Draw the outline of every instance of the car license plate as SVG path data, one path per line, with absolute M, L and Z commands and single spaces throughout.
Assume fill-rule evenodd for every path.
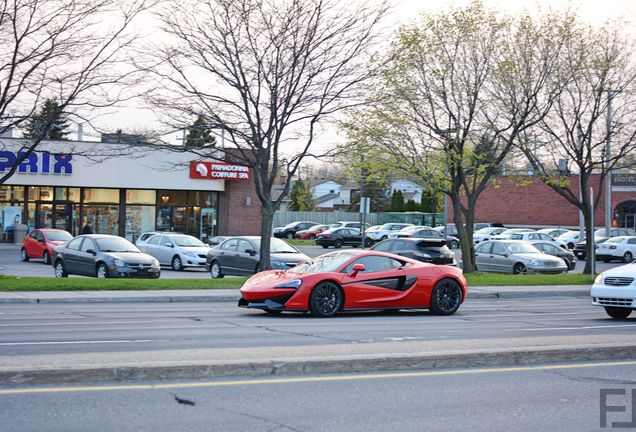
M 584 256 L 585 253 L 581 251 L 577 251 L 576 253 L 577 257 L 581 257 Z

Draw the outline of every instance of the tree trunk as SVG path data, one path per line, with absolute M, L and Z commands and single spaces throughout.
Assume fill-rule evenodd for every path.
M 271 269 L 271 254 L 270 240 L 272 236 L 272 231 L 273 217 L 275 210 L 271 203 L 272 202 L 266 203 L 261 202 L 261 236 L 260 249 L 259 253 L 261 258 L 258 267 L 258 271 L 268 270 Z

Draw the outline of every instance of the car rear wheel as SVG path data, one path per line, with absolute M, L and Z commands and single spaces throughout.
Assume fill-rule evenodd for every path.
M 629 263 L 633 261 L 633 256 L 631 252 L 627 251 L 623 256 L 623 262 L 625 263 Z
M 29 257 L 27 252 L 25 248 L 22 248 L 21 251 L 21 260 L 24 262 L 28 262 L 30 258 Z
M 525 265 L 522 263 L 516 263 L 513 267 L 513 274 L 525 274 L 527 273 L 527 269 Z
M 452 279 L 441 279 L 435 286 L 431 294 L 430 306 L 429 308 L 432 313 L 436 315 L 450 315 L 456 312 L 460 305 L 462 300 L 462 291 L 458 282 Z
M 50 264 L 51 262 L 51 260 L 50 255 L 48 251 L 44 251 L 43 258 L 45 264 Z
M 55 265 L 55 277 L 58 278 L 63 278 L 68 277 L 68 274 L 62 261 L 58 260 Z
M 451 240 L 449 243 L 449 248 L 451 249 L 455 249 L 459 248 L 459 243 L 456 241 L 455 240 Z
M 364 247 L 368 248 L 369 247 L 373 245 L 373 240 L 369 239 L 365 239 L 364 243 Z
M 213 279 L 222 278 L 224 277 L 224 274 L 222 273 L 221 268 L 218 262 L 217 261 L 213 261 L 210 266 L 210 274 Z
M 342 240 L 339 239 L 334 242 L 334 247 L 337 248 L 341 248 L 343 244 Z
M 173 270 L 178 271 L 182 271 L 183 269 L 183 264 L 181 258 L 177 255 L 175 255 L 172 260 L 171 265 Z
M 615 319 L 625 319 L 631 314 L 632 310 L 630 309 L 625 308 L 609 307 L 605 307 L 605 310 L 607 314 L 611 317 Z
M 312 315 L 320 317 L 331 317 L 337 314 L 341 308 L 343 303 L 343 296 L 338 285 L 332 282 L 321 282 L 315 287 L 310 296 L 309 303 L 310 311 Z
M 294 234 L 290 232 L 289 232 L 287 233 L 286 234 L 286 238 L 289 239 L 293 239 Z
M 103 263 L 100 263 L 97 268 L 96 273 L 96 277 L 100 279 L 104 279 L 109 277 L 108 272 L 107 266 Z

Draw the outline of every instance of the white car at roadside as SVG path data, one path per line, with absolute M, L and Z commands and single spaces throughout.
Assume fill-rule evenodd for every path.
M 481 242 L 489 240 L 493 237 L 506 231 L 508 229 L 503 227 L 488 227 L 477 230 L 473 234 L 473 244 L 477 244 Z
M 204 268 L 206 265 L 206 260 L 209 247 L 193 236 L 182 234 L 164 234 L 152 235 L 139 249 L 157 259 L 161 265 L 170 265 L 173 270 L 180 271 L 188 267 L 193 267 Z
M 597 245 L 596 252 L 596 259 L 599 259 L 608 262 L 612 260 L 617 260 L 629 263 L 633 261 L 636 256 L 636 236 L 620 236 L 616 237 L 611 237 L 604 242 Z
M 607 314 L 611 317 L 617 319 L 626 319 L 636 307 L 636 263 L 632 263 L 610 269 L 597 276 L 591 289 L 592 300 L 594 305 L 604 307 Z
M 389 234 L 396 232 L 404 228 L 408 227 L 413 226 L 413 224 L 401 223 L 386 223 L 375 229 L 370 229 L 366 231 L 366 235 L 371 238 L 376 242 L 384 240 L 388 238 Z
M 544 242 L 548 242 L 553 244 L 566 250 L 567 245 L 563 242 L 552 237 L 546 234 L 537 232 L 519 232 L 510 234 L 508 238 L 511 240 L 521 240 L 533 242 L 539 241 Z

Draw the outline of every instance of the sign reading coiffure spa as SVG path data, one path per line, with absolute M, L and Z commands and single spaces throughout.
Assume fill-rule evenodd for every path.
M 220 162 L 190 161 L 190 178 L 195 179 L 225 180 L 250 181 L 250 171 L 249 167 L 233 164 Z

